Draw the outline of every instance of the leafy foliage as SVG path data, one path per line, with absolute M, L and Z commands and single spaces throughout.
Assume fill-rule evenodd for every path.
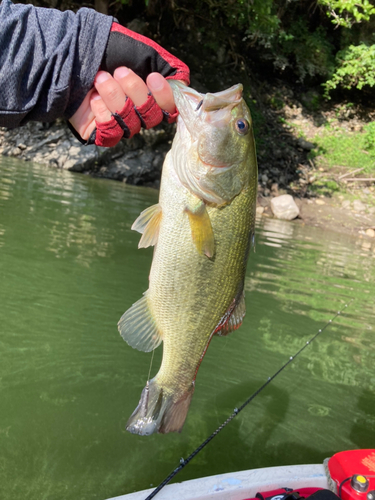
M 375 45 L 369 46 L 363 43 L 356 46 L 352 45 L 337 53 L 336 58 L 336 68 L 331 79 L 324 84 L 327 96 L 330 91 L 340 86 L 347 89 L 356 88 L 360 90 L 367 85 L 371 87 L 375 86 Z
M 347 28 L 351 28 L 356 23 L 360 23 L 364 21 L 369 21 L 371 16 L 375 14 L 375 7 L 371 4 L 369 0 L 319 0 L 319 3 L 327 8 L 327 14 L 332 18 L 332 22 L 337 26 L 341 26 Z
M 263 62 L 271 62 L 276 72 L 294 74 L 299 82 L 325 83 L 325 97 L 336 88 L 361 90 L 365 87 L 375 87 L 375 46 L 371 40 L 374 30 L 375 0 L 304 0 L 298 1 L 268 0 L 171 0 L 172 10 L 191 14 L 199 25 L 199 19 L 209 20 L 204 27 L 202 22 L 199 30 L 212 38 L 205 41 L 205 46 L 211 47 L 214 53 L 216 47 L 230 39 L 230 52 L 245 61 L 255 57 Z M 210 24 L 214 29 L 207 29 Z
M 282 40 L 281 47 L 284 53 L 289 57 L 289 61 L 293 61 L 299 76 L 299 80 L 303 81 L 308 77 L 313 77 L 320 76 L 327 77 L 330 73 L 334 66 L 333 47 L 329 40 L 325 29 L 321 26 L 311 32 L 305 22 L 301 18 L 290 27 L 290 34 L 287 40 Z

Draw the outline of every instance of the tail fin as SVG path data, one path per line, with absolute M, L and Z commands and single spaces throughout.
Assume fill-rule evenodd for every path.
M 173 394 L 166 394 L 155 378 L 148 382 L 142 392 L 139 404 L 129 419 L 127 423 L 126 429 L 133 434 L 145 435 L 149 435 L 155 432 L 163 433 L 174 432 L 180 432 L 184 424 L 194 390 L 194 386 L 178 400 L 174 402 Z

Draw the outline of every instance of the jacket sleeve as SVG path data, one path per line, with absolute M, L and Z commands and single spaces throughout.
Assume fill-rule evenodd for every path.
M 75 112 L 92 86 L 96 74 L 100 66 L 106 47 L 113 19 L 86 8 L 80 9 L 76 14 L 70 11 L 61 12 L 53 9 L 37 8 L 30 5 L 12 4 L 10 0 L 3 0 L 0 6 L 0 126 L 16 127 L 32 120 L 50 122 L 59 117 L 70 118 Z

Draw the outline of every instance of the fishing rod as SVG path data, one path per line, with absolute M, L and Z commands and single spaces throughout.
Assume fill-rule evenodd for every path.
M 146 498 L 145 500 L 150 500 L 180 472 L 215 436 L 217 436 L 221 430 L 225 427 L 252 401 L 291 363 L 320 335 L 321 335 L 326 328 L 348 307 L 354 299 L 352 299 L 339 311 L 309 340 L 292 356 L 271 376 L 267 379 L 265 383 L 254 392 L 239 408 L 235 408 L 230 416 L 200 445 L 185 459 L 181 458 L 180 463 Z

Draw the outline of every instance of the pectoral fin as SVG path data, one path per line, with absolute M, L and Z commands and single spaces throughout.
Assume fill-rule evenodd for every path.
M 150 352 L 160 345 L 162 341 L 162 336 L 158 329 L 148 305 L 147 296 L 147 292 L 145 292 L 144 296 L 129 308 L 123 315 L 118 323 L 118 328 L 121 335 L 126 342 L 132 347 L 141 351 Z
M 219 336 L 225 336 L 233 331 L 238 329 L 242 325 L 243 319 L 246 313 L 246 308 L 245 301 L 244 292 L 242 292 L 239 301 L 232 311 L 227 317 L 224 316 L 222 325 L 219 326 L 215 334 Z
M 203 255 L 204 254 L 208 257 L 213 257 L 215 249 L 214 236 L 210 219 L 204 202 L 200 202 L 195 208 L 187 208 L 185 209 L 188 215 L 189 219 L 192 236 L 193 241 L 199 253 Z
M 159 229 L 161 220 L 162 212 L 161 208 L 159 204 L 155 204 L 141 212 L 139 216 L 133 224 L 131 228 L 142 234 L 142 236 L 138 245 L 138 248 L 146 248 L 155 245 L 157 242 L 159 233 Z

